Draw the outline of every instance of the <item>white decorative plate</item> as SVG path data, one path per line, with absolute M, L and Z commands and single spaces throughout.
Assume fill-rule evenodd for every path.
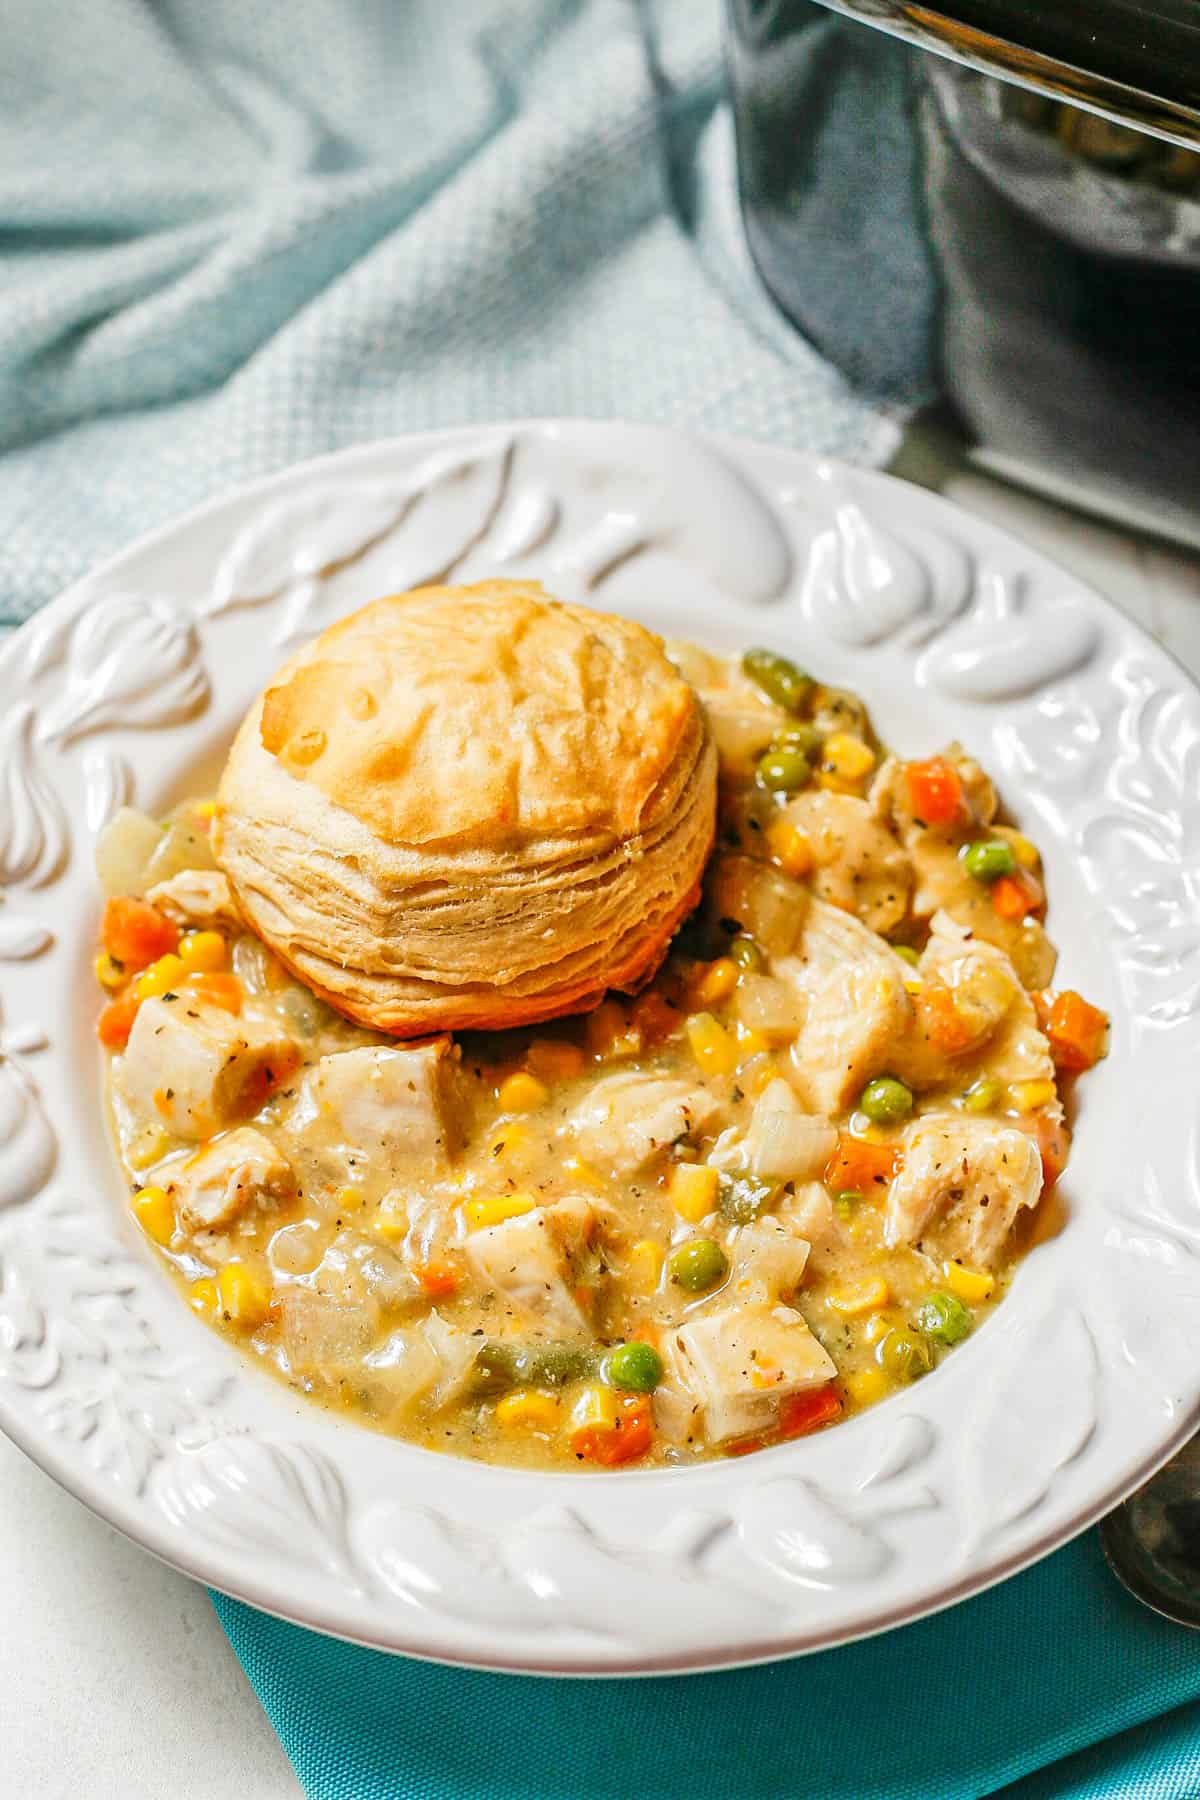
M 780 450 L 611 425 L 534 423 L 457 431 L 350 450 L 250 487 L 149 538 L 50 605 L 0 652 L 0 1423 L 51 1475 L 132 1538 L 197 1578 L 296 1622 L 389 1649 L 507 1669 L 568 1672 L 697 1669 L 814 1649 L 886 1627 L 967 1595 L 1054 1548 L 1120 1500 L 1189 1434 L 1200 1402 L 1200 694 L 1157 647 L 1079 583 L 999 531 L 910 486 Z M 334 1419 L 253 1369 L 189 1313 L 131 1224 L 103 1125 L 90 963 L 99 905 L 90 856 L 96 829 L 125 798 L 154 810 L 213 770 L 241 712 L 292 642 L 383 591 L 500 572 L 541 576 L 552 590 L 722 645 L 766 641 L 865 696 L 886 739 L 914 754 L 959 735 L 998 777 L 1007 804 L 1043 845 L 1062 979 L 1112 1011 L 1113 1054 L 1084 1084 L 1061 1233 L 1031 1253 L 999 1313 L 932 1378 L 833 1431 L 754 1455 L 677 1471 L 538 1475 L 443 1458 Z

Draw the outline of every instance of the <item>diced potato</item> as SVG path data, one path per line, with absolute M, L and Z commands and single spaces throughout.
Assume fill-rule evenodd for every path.
M 733 1266 L 729 1289 L 740 1305 L 748 1301 L 772 1305 L 792 1295 L 803 1281 L 810 1250 L 809 1243 L 781 1220 L 767 1216 L 737 1230 L 731 1244 Z
M 790 1084 L 777 1077 L 771 1081 L 757 1101 L 742 1146 L 744 1166 L 757 1176 L 783 1181 L 805 1181 L 820 1175 L 837 1143 L 837 1131 L 826 1118 L 804 1112 Z
M 251 1127 L 239 1127 L 210 1142 L 173 1172 L 172 1186 L 177 1189 L 179 1221 L 185 1230 L 225 1229 L 254 1205 L 272 1207 L 293 1200 L 297 1186 L 291 1166 L 267 1136 Z
M 726 855 L 719 859 L 708 881 L 708 902 L 710 914 L 719 921 L 734 921 L 740 931 L 749 934 L 771 956 L 784 954 L 794 949 L 804 924 L 809 898 L 807 888 L 762 860 L 739 855 Z
M 159 1125 L 181 1139 L 201 1140 L 259 1110 L 272 1091 L 295 1071 L 300 1056 L 293 1041 L 268 1022 L 243 1012 L 238 1017 L 183 990 L 174 1000 L 156 996 L 141 1002 L 125 1050 L 115 1065 L 115 1091 L 139 1123 Z

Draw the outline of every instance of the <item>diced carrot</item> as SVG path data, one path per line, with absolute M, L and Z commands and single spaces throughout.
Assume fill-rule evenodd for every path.
M 1049 1190 L 1055 1185 L 1066 1166 L 1070 1147 L 1070 1133 L 1063 1122 L 1043 1113 L 1037 1115 L 1034 1121 L 1034 1130 L 1041 1157 L 1043 1173 L 1043 1191 Z
M 970 1049 L 977 1040 L 980 1032 L 958 1010 L 951 989 L 938 983 L 926 982 L 912 998 L 921 1025 L 929 1039 L 944 1053 L 951 1056 L 959 1055 Z
M 926 825 L 952 825 L 964 815 L 963 783 L 955 767 L 943 758 L 937 757 L 907 764 L 905 772 L 910 802 L 916 818 Z
M 443 1298 L 454 1294 L 461 1284 L 461 1276 L 457 1267 L 448 1260 L 431 1260 L 417 1267 L 416 1272 L 418 1281 L 424 1293 L 431 1298 Z
M 638 996 L 631 1010 L 631 1022 L 640 1035 L 644 1047 L 652 1047 L 674 1036 L 681 1030 L 684 1020 L 684 1013 L 669 1001 L 655 986 Z
M 833 1192 L 854 1191 L 870 1194 L 873 1189 L 887 1185 L 897 1171 L 900 1153 L 895 1145 L 868 1141 L 843 1132 L 839 1134 L 838 1143 L 824 1170 L 824 1183 Z
M 179 940 L 178 928 L 151 904 L 137 898 L 120 897 L 109 900 L 105 907 L 102 925 L 102 946 L 130 974 L 137 973 L 163 955 L 175 951 Z
M 602 1466 L 613 1467 L 638 1459 L 651 1448 L 653 1437 L 652 1410 L 649 1398 L 645 1396 L 622 1395 L 617 1423 L 610 1427 L 599 1425 L 584 1426 L 571 1433 L 570 1446 L 574 1454 Z
M 123 1050 L 126 1044 L 140 1003 L 132 994 L 127 993 L 105 1007 L 100 1014 L 97 1024 L 97 1034 L 102 1044 L 113 1050 Z
M 1035 996 L 1040 1021 L 1046 1034 L 1056 1067 L 1066 1073 L 1076 1073 L 1092 1068 L 1105 1054 L 1109 1024 L 1108 1016 L 1071 989 L 1056 993 L 1045 993 Z
M 762 1437 L 754 1436 L 740 1439 L 726 1444 L 725 1449 L 727 1456 L 741 1456 L 755 1452 L 765 1447 L 765 1441 Z
M 646 1343 L 657 1349 L 661 1343 L 662 1333 L 660 1326 L 652 1321 L 647 1320 L 638 1324 L 628 1335 L 628 1341 Z
M 779 1409 L 778 1435 L 786 1440 L 806 1434 L 830 1422 L 842 1412 L 843 1403 L 835 1385 L 831 1383 L 824 1387 L 792 1395 L 782 1402 Z
M 241 1013 L 244 997 L 244 989 L 237 977 L 223 972 L 194 973 L 186 978 L 186 988 L 198 997 L 235 1015 Z
M 1030 872 L 1018 869 L 1014 874 L 1001 877 L 992 883 L 990 891 L 993 909 L 999 918 L 1011 921 L 1017 921 L 1041 910 L 1044 905 L 1045 897 L 1041 883 Z

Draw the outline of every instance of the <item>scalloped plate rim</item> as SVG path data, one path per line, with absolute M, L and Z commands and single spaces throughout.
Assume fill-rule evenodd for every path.
M 196 1542 L 182 1549 L 177 1534 L 148 1501 L 127 1499 L 73 1455 L 74 1446 L 37 1427 L 0 1383 L 0 1426 L 45 1472 L 109 1523 L 169 1565 L 223 1592 L 294 1623 L 360 1644 L 455 1665 L 543 1674 L 680 1673 L 751 1665 L 803 1654 L 887 1630 L 931 1614 L 1005 1579 L 1076 1536 L 1144 1481 L 1190 1435 L 1200 1411 L 1200 1397 L 1179 1408 L 1168 1432 L 1157 1438 L 1154 1448 L 1074 1511 L 1070 1521 L 1029 1537 L 1011 1554 L 988 1557 L 941 1590 L 870 1615 L 869 1609 L 845 1626 L 793 1633 L 786 1642 L 744 1639 L 741 1646 L 706 1644 L 658 1658 L 630 1655 L 618 1662 L 508 1654 L 481 1646 L 476 1654 L 453 1649 L 439 1633 L 435 1613 L 396 1612 L 393 1623 L 427 1620 L 427 1628 L 414 1631 L 370 1627 L 363 1612 L 311 1595 L 295 1606 L 281 1600 L 278 1577 L 231 1576 L 228 1559 Z M 120 582 L 128 566 L 170 544 L 179 532 L 217 523 L 230 507 L 255 503 L 328 474 L 352 474 L 358 464 L 427 455 L 475 439 L 483 446 L 521 432 L 611 442 L 630 435 L 659 448 L 683 440 L 712 447 L 751 478 L 756 458 L 789 467 L 797 478 L 818 468 L 835 471 L 861 494 L 909 498 L 920 514 L 1029 557 L 1040 569 L 1049 569 L 1134 645 L 1171 666 L 1194 700 L 1197 686 L 1178 660 L 1105 598 L 1041 552 L 1029 551 L 1003 527 L 972 518 L 947 499 L 877 471 L 839 465 L 834 459 L 729 434 L 574 418 L 540 418 L 464 425 L 350 445 L 232 488 L 134 542 L 67 589 L 0 646 L 0 680 L 21 652 L 31 627 L 66 619 L 82 593 Z M 261 1374 L 254 1376 L 282 1400 L 276 1410 L 302 1422 L 312 1415 Z M 687 1472 L 670 1475 L 686 1501 Z M 773 1451 L 771 1473 L 784 1473 Z M 859 1421 L 840 1429 L 849 1438 Z

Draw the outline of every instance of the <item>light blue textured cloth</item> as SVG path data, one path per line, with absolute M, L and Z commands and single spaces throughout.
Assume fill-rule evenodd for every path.
M 720 113 L 719 0 L 419 0 L 173 0 L 0 0 L 0 453 L 0 622 L 16 620 L 129 539 L 233 483 L 343 444 L 423 428 L 516 415 L 590 415 L 725 428 L 878 462 L 895 443 L 893 421 L 855 395 L 773 312 L 750 278 L 737 230 L 729 120 Z
M 183 0 L 150 8 L 133 0 L 0 0 L 0 622 L 21 618 L 108 552 L 230 484 L 349 441 L 518 413 L 611 416 L 725 428 L 878 462 L 896 442 L 896 417 L 855 393 L 779 321 L 757 290 L 738 235 L 728 121 L 720 108 L 717 0 L 255 0 Z M 314 1800 L 740 1797 L 841 1800 L 958 1800 L 1024 1777 L 1020 1800 L 1170 1800 L 1200 1792 L 1196 1641 L 1141 1612 L 1113 1586 L 1091 1538 L 965 1607 L 883 1639 L 775 1668 L 674 1682 L 552 1684 L 434 1669 L 325 1641 L 218 1598 L 218 1612 Z M 902 105 L 902 83 L 872 79 L 869 48 L 855 44 L 845 62 L 876 108 Z M 1139 1723 L 1183 1706 L 1153 1731 Z

